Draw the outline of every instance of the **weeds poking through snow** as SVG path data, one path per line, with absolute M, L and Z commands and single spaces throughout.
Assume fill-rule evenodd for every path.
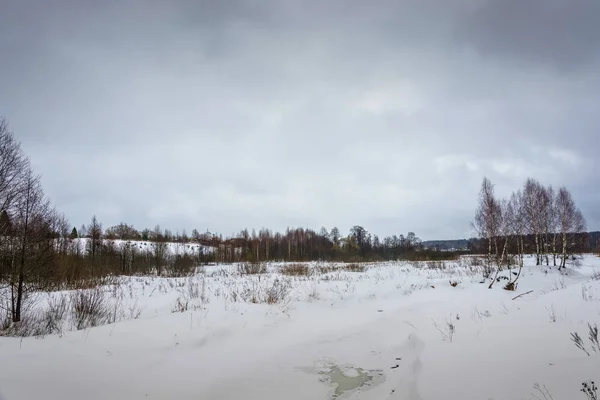
M 182 313 L 188 310 L 189 308 L 189 299 L 180 297 L 178 297 L 174 306 L 172 307 L 171 312 L 174 313 L 178 312 Z
M 137 319 L 139 318 L 141 314 L 141 310 L 138 306 L 138 299 L 137 297 L 133 305 L 128 308 L 129 313 L 128 318 L 129 319 Z
M 315 301 L 320 299 L 320 294 L 319 294 L 317 286 L 313 286 L 309 293 L 308 294 L 308 300 L 311 301 Z
M 533 385 L 535 390 L 536 389 L 542 396 L 543 397 L 539 397 L 536 395 L 531 394 L 535 399 L 540 400 L 554 400 L 554 399 L 550 392 L 545 385 L 541 386 L 537 383 Z
M 455 334 L 455 326 L 453 322 L 451 317 L 450 320 L 446 319 L 444 327 L 440 327 L 434 320 L 433 322 L 433 326 L 439 331 L 442 336 L 442 340 L 447 340 L 452 343 L 454 332 Z
M 554 291 L 556 291 L 564 289 L 566 289 L 567 285 L 566 285 L 564 277 L 561 277 L 559 280 L 555 281 L 553 287 L 549 290 Z
M 587 302 L 589 302 L 593 300 L 593 298 L 592 294 L 589 293 L 589 289 L 591 289 L 584 284 L 582 284 L 581 292 L 582 294 L 582 299 Z
M 479 311 L 477 307 L 475 307 L 472 312 L 472 316 L 471 319 L 476 322 L 476 320 L 482 321 L 484 317 L 487 318 L 491 317 L 492 316 L 489 310 L 485 310 L 482 312 Z
M 585 394 L 588 400 L 599 400 L 598 393 L 598 389 L 594 381 L 587 381 L 582 383 L 582 388 L 579 390 Z
M 576 332 L 572 332 L 571 335 L 571 340 L 573 341 L 577 348 L 578 348 L 583 351 L 589 356 L 590 356 L 590 354 L 585 347 L 583 340 L 580 335 Z
M 599 331 L 597 324 L 593 326 L 589 323 L 588 322 L 589 334 L 588 339 L 590 340 L 592 348 L 596 353 L 600 353 Z
M 596 270 L 595 270 L 591 276 L 592 281 L 593 280 L 600 281 L 600 271 Z
M 282 275 L 293 276 L 309 276 L 311 273 L 310 269 L 307 264 L 295 263 L 290 264 L 286 264 L 281 267 L 280 272 Z
M 552 304 L 549 311 L 547 307 L 546 308 L 547 312 L 548 311 L 549 318 L 551 323 L 555 323 L 557 320 L 557 318 L 555 310 L 553 305 Z
M 198 282 L 194 281 L 193 277 L 189 277 L 187 281 L 187 292 L 188 298 L 192 299 L 196 299 L 200 297 L 200 288 Z

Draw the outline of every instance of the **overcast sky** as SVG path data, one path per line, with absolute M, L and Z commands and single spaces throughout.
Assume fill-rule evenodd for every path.
M 78 227 L 96 214 L 106 228 L 124 220 L 140 229 L 160 224 L 162 228 L 219 232 L 227 236 L 246 227 L 283 230 L 288 226 L 340 228 L 344 234 L 356 223 L 381 236 L 413 231 L 423 239 L 468 238 L 482 176 L 490 177 L 500 195 L 507 195 L 531 175 L 545 184 L 569 187 L 592 229 L 600 229 L 600 8 L 599 0 L 305 1 L 168 1 L 2 0 L 0 4 L 0 111 L 30 157 L 52 202 Z

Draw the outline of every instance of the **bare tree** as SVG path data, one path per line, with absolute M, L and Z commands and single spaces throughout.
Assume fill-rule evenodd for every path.
M 523 190 L 523 209 L 526 217 L 528 228 L 528 233 L 534 237 L 536 249 L 536 265 L 541 265 L 542 259 L 542 239 L 541 237 L 544 231 L 545 225 L 544 207 L 546 192 L 542 185 L 537 181 L 531 178 L 528 178 L 525 183 Z
M 582 234 L 586 229 L 586 222 L 580 210 L 576 207 L 571 194 L 565 187 L 561 187 L 558 192 L 556 202 L 556 210 L 558 218 L 558 223 L 560 232 L 562 248 L 561 257 L 561 263 L 558 270 L 565 268 L 568 255 L 578 245 L 577 241 L 581 238 Z
M 527 227 L 523 204 L 523 197 L 522 193 L 519 189 L 517 192 L 513 192 L 510 199 L 506 205 L 506 209 L 504 213 L 504 218 L 508 227 L 508 233 L 507 238 L 509 237 L 514 240 L 514 243 L 519 266 L 519 271 L 513 280 L 512 277 L 511 279 L 504 289 L 513 290 L 516 288 L 516 284 L 521 275 L 522 269 L 524 265 L 524 237 Z
M 92 278 L 94 275 L 94 268 L 97 263 L 97 259 L 99 254 L 102 243 L 102 225 L 97 219 L 95 215 L 94 215 L 90 224 L 87 228 L 87 234 L 89 238 L 87 245 L 87 249 L 88 255 L 91 260 L 90 267 L 91 265 L 90 271 Z
M 165 266 L 167 257 L 168 244 L 166 236 L 162 234 L 160 227 L 157 225 L 154 230 L 153 235 L 153 241 L 152 245 L 153 257 L 158 277 L 161 275 Z
M 547 267 L 549 264 L 549 254 L 552 249 L 552 237 L 555 230 L 554 194 L 553 186 L 549 186 L 546 188 L 542 187 L 539 194 L 540 198 L 540 226 L 542 227 L 541 242 L 541 253 L 542 261 L 545 259 Z
M 0 116 L 0 284 L 5 281 L 12 275 L 14 263 L 13 254 L 13 246 L 15 201 L 23 187 L 22 183 L 24 175 L 24 171 L 28 168 L 29 163 L 22 151 L 19 144 L 9 130 L 8 125 L 5 119 Z M 8 298 L 0 298 L 0 306 L 11 303 Z M 5 292 L 0 291 L 0 296 Z
M 488 247 L 488 268 L 491 268 L 492 260 L 496 260 L 498 269 L 500 267 L 498 264 L 499 257 L 498 238 L 501 232 L 502 218 L 502 212 L 500 204 L 495 197 L 494 186 L 487 177 L 483 179 L 479 195 L 479 203 L 474 220 L 472 224 L 479 237 L 487 241 Z
M 71 239 L 71 235 L 72 231 L 69 230 L 70 226 L 69 222 L 65 215 L 60 213 L 56 210 L 54 210 L 55 217 L 52 219 L 55 224 L 52 231 L 56 232 L 58 240 L 58 250 L 61 255 L 66 255 L 68 252 L 69 246 Z
M 39 177 L 34 175 L 31 169 L 27 169 L 24 174 L 23 185 L 15 205 L 13 247 L 13 261 L 10 279 L 11 313 L 13 323 L 21 320 L 24 296 L 31 291 L 40 290 L 47 282 L 50 272 L 49 267 L 55 253 L 54 234 L 52 227 L 56 216 L 41 187 Z
M 0 211 L 6 210 L 10 211 L 13 203 L 22 188 L 21 182 L 24 177 L 24 171 L 26 171 L 29 165 L 29 161 L 21 150 L 20 145 L 14 138 L 12 133 L 8 129 L 8 124 L 4 118 L 0 118 Z

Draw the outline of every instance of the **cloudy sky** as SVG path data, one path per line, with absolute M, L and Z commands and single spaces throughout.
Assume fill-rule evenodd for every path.
M 530 175 L 549 185 L 570 187 L 592 230 L 600 227 L 600 4 L 597 0 L 307 1 L 177 1 L 5 0 L 0 7 L 0 111 L 30 157 L 53 203 L 78 227 L 96 214 L 105 227 L 124 221 L 139 227 L 208 230 L 229 235 L 245 227 L 283 230 L 287 226 L 340 228 L 344 232 L 357 223 L 380 235 L 413 231 L 423 239 L 467 238 L 482 176 L 490 177 L 500 195 L 507 195 Z

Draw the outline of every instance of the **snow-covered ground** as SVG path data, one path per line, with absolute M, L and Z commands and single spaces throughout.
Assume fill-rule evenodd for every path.
M 67 317 L 63 323 L 63 333 L 37 338 L 0 338 L 0 393 L 8 400 L 37 399 L 53 400 L 106 399 L 370 399 L 425 400 L 452 399 L 534 399 L 543 397 L 534 385 L 546 386 L 555 400 L 586 399 L 580 391 L 582 381 L 600 379 L 600 355 L 589 345 L 587 323 L 600 324 L 600 281 L 590 278 L 600 267 L 600 258 L 586 255 L 581 266 L 561 274 L 554 268 L 532 266 L 531 258 L 515 292 L 504 291 L 502 281 L 491 290 L 481 283 L 481 273 L 468 261 L 423 264 L 395 263 L 368 264 L 365 272 L 355 272 L 311 262 L 309 276 L 281 275 L 282 264 L 269 264 L 266 275 L 240 275 L 236 265 L 210 266 L 191 278 L 124 277 L 102 289 L 119 322 L 78 331 Z M 591 356 L 578 349 L 570 339 L 571 332 L 579 332 Z M 51 293 L 53 299 L 68 293 Z M 43 309 L 47 296 L 37 305 Z M 516 295 L 532 292 L 513 300 Z

